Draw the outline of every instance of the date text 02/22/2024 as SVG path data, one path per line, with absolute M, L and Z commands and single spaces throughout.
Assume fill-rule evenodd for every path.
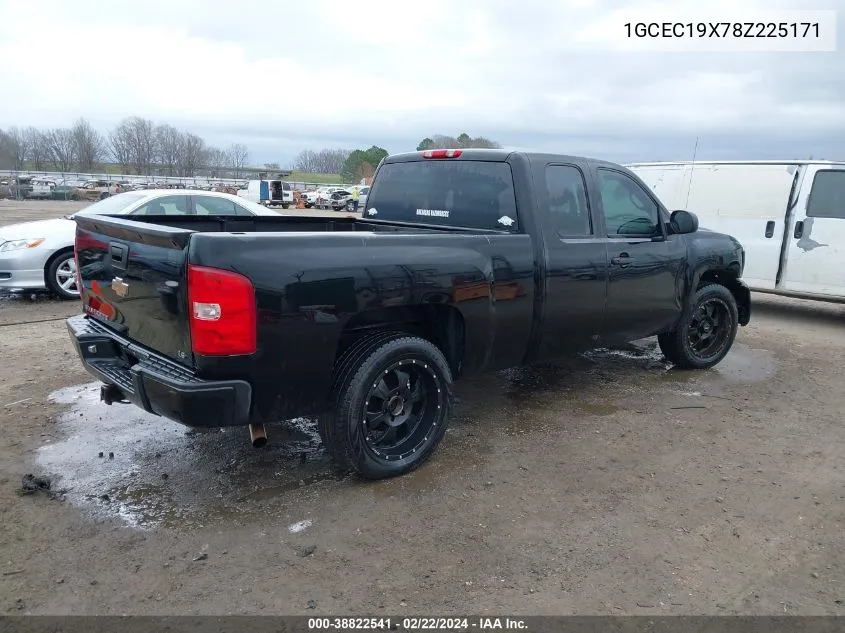
M 488 617 L 416 617 L 394 618 L 387 617 L 359 618 L 352 617 L 336 618 L 329 617 L 308 619 L 308 630 L 312 631 L 329 630 L 341 631 L 366 630 L 393 630 L 416 631 L 435 630 L 448 631 L 479 631 L 510 630 L 527 632 L 527 625 L 523 619 L 507 617 Z

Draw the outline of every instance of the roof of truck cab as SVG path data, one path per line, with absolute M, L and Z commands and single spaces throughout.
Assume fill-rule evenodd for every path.
M 461 150 L 460 157 L 452 160 L 463 160 L 498 161 L 503 162 L 513 155 L 523 156 L 532 162 L 559 162 L 586 163 L 616 167 L 621 165 L 610 161 L 587 157 L 563 154 L 497 149 L 466 148 Z M 418 161 L 423 159 L 423 151 L 415 151 L 390 155 L 385 159 L 384 163 L 392 163 Z M 448 148 L 431 148 L 435 150 Z M 433 159 L 435 160 L 447 160 L 451 159 Z
M 845 161 L 820 160 L 812 159 L 793 159 L 789 160 L 710 160 L 688 161 L 669 161 L 647 162 L 626 163 L 625 167 L 635 167 L 654 166 L 659 167 L 713 165 L 805 165 L 844 165 Z

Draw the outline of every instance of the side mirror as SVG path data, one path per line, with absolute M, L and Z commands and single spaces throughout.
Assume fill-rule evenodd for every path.
M 674 233 L 679 234 L 687 234 L 696 232 L 699 226 L 699 222 L 695 213 L 683 210 L 676 210 L 671 213 L 670 220 L 670 224 Z

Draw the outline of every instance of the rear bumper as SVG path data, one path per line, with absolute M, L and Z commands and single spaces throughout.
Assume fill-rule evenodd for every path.
M 71 339 L 86 370 L 98 379 L 117 390 L 124 399 L 149 412 L 192 427 L 223 427 L 249 424 L 250 407 L 252 396 L 251 384 L 241 380 L 214 381 L 201 379 L 190 371 L 167 358 L 132 343 L 85 315 L 68 318 L 67 325 Z

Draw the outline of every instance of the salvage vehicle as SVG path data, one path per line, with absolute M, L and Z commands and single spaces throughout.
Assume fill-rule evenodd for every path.
M 31 188 L 27 195 L 27 199 L 48 199 L 52 198 L 53 192 L 56 184 L 53 180 L 39 179 L 33 179 L 31 182 Z
M 71 200 L 72 198 L 74 189 L 78 188 L 84 185 L 84 181 L 74 180 L 62 180 L 56 184 L 51 193 L 53 200 Z
M 328 198 L 328 205 L 331 210 L 336 211 L 347 210 L 348 203 L 351 207 L 352 194 L 349 190 L 341 189 L 331 193 Z
M 73 189 L 71 193 L 71 199 L 76 200 L 82 200 L 95 201 L 104 199 L 115 194 L 120 193 L 120 186 L 116 183 L 111 182 L 104 180 L 92 180 L 86 182 L 80 186 Z
M 684 210 L 667 211 L 650 189 L 622 165 L 579 157 L 479 149 L 444 149 L 393 155 L 379 163 L 362 218 L 352 217 L 76 217 L 76 250 L 84 313 L 67 320 L 70 337 L 85 368 L 103 383 L 100 396 L 106 403 L 127 402 L 191 427 L 248 426 L 254 446 L 266 443 L 266 422 L 313 415 L 327 451 L 339 465 L 371 480 L 398 475 L 424 463 L 441 440 L 450 420 L 453 380 L 656 335 L 664 355 L 681 369 L 704 369 L 718 364 L 730 350 L 739 327 L 750 322 L 750 297 L 742 277 L 745 252 L 736 238 L 698 229 L 695 215 Z
M 73 215 L 61 218 L 21 223 L 0 227 L 0 289 L 9 291 L 48 289 L 63 300 L 79 299 L 75 261 L 73 253 L 76 226 L 72 219 L 79 216 L 100 214 L 137 216 L 154 214 L 215 216 L 226 215 L 248 216 L 261 214 L 274 216 L 279 214 L 262 206 L 229 195 L 209 192 L 152 190 L 148 191 L 128 192 L 108 197 L 85 208 Z
M 686 208 L 695 212 L 706 227 L 733 234 L 744 244 L 747 259 L 744 279 L 751 290 L 791 297 L 832 302 L 845 302 L 845 188 L 845 162 L 810 160 L 790 161 L 720 161 L 677 163 L 642 163 L 629 166 L 668 205 L 684 204 Z

